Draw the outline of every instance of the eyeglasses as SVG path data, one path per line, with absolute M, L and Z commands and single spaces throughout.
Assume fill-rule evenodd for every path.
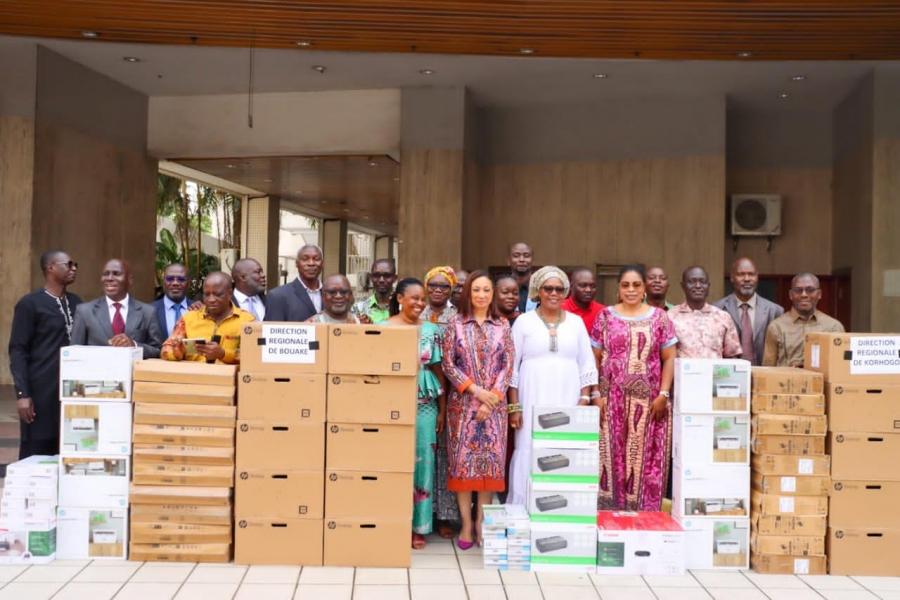
M 643 287 L 644 283 L 640 281 L 634 282 L 620 282 L 619 285 L 620 289 L 626 290 L 630 288 L 635 289 L 639 289 Z
M 64 265 L 69 269 L 77 268 L 78 266 L 78 262 L 73 261 L 69 260 L 71 261 L 61 261 L 53 263 L 53 264 Z
M 182 276 L 165 276 L 165 281 L 168 283 L 172 283 L 176 282 L 180 283 L 184 283 L 187 281 L 186 277 Z
M 429 291 L 447 291 L 451 289 L 451 285 L 447 284 L 427 284 Z
M 805 287 L 795 287 L 791 288 L 792 293 L 799 296 L 805 292 L 808 295 L 812 295 L 820 289 L 816 287 L 809 286 Z
M 347 296 L 352 296 L 352 290 L 348 289 L 329 289 L 327 290 L 323 290 L 324 293 L 330 297 Z
M 377 279 L 388 280 L 392 278 L 394 274 L 388 273 L 372 273 L 370 276 L 371 279 Z
M 562 286 L 551 286 L 542 286 L 541 289 L 544 293 L 549 295 L 555 293 L 558 295 L 564 295 L 566 291 L 566 288 Z

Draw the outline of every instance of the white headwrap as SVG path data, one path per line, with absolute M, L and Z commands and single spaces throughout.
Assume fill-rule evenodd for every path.
M 539 290 L 548 279 L 555 278 L 560 279 L 565 289 L 565 295 L 569 293 L 570 285 L 568 277 L 561 269 L 555 266 L 546 266 L 537 270 L 531 277 L 529 284 L 529 299 L 536 301 L 539 299 Z

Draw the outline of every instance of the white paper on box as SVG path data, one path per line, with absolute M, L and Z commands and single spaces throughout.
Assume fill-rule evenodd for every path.
M 850 341 L 851 357 L 850 364 L 850 374 L 857 375 L 894 374 L 900 373 L 900 336 L 851 336 Z
M 805 575 L 809 574 L 809 559 L 794 559 L 794 575 Z
M 292 324 L 264 324 L 262 324 L 260 339 L 264 340 L 261 351 L 261 362 L 266 363 L 315 364 L 316 360 L 316 350 L 318 346 L 316 338 L 316 327 L 312 325 Z
M 814 464 L 815 464 L 813 459 L 798 459 L 798 475 L 812 475 L 814 472 Z
M 83 508 L 61 507 L 58 512 L 57 553 L 59 559 L 80 560 L 88 559 L 95 560 L 125 560 L 128 543 L 128 511 L 123 509 L 113 510 L 105 508 Z
M 811 368 L 816 369 L 820 367 L 820 357 L 821 349 L 818 344 L 811 344 Z
M 782 492 L 789 493 L 796 493 L 796 477 L 790 476 L 785 476 L 781 478 L 780 487 Z
M 779 511 L 782 513 L 793 513 L 795 509 L 793 497 L 779 497 Z

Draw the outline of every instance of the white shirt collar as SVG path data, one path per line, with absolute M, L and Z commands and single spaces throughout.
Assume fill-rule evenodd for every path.
M 310 289 L 304 282 L 302 278 L 298 276 L 297 279 L 300 283 L 306 290 L 307 292 L 317 294 L 321 292 L 322 286 L 322 281 L 323 280 L 319 279 L 319 287 L 315 290 Z
M 239 305 L 242 305 L 249 297 L 236 288 L 233 291 L 233 295 Z
M 130 298 L 128 294 L 126 294 L 125 298 L 118 302 L 126 309 L 129 305 L 129 298 Z M 105 296 L 108 308 L 113 309 L 113 305 L 116 301 L 113 300 L 107 296 Z
M 758 295 L 757 293 L 754 293 L 752 297 L 746 301 L 749 306 L 749 309 L 755 311 L 757 303 Z M 736 295 L 735 298 L 737 303 L 738 309 L 746 302 L 741 301 Z
M 172 300 L 167 296 L 163 296 L 164 300 L 164 305 L 167 310 L 171 310 L 172 307 L 177 305 L 183 307 L 183 308 L 187 306 L 187 300 L 186 296 L 181 302 L 176 302 Z

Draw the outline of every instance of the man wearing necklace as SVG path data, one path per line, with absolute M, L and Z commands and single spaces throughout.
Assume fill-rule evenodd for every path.
M 74 312 L 82 300 L 65 289 L 75 281 L 78 265 L 63 250 L 49 250 L 40 257 L 40 267 L 45 279 L 44 287 L 23 297 L 16 305 L 13 318 L 9 343 L 10 367 L 15 387 L 20 425 L 20 460 L 35 455 L 53 455 L 59 453 L 59 349 L 70 344 Z

